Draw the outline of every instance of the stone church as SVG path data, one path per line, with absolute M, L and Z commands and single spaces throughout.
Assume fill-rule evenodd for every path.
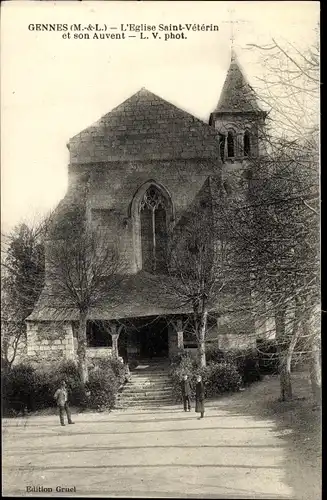
M 196 348 L 195 339 L 186 326 L 192 310 L 175 307 L 174 300 L 161 295 L 157 272 L 162 263 L 162 249 L 170 227 L 176 226 L 199 193 L 210 193 L 210 179 L 218 178 L 225 182 L 237 171 L 246 169 L 247 159 L 261 154 L 259 132 L 264 124 L 266 113 L 259 108 L 254 91 L 248 83 L 234 53 L 217 106 L 212 112 L 207 124 L 143 88 L 105 115 L 97 122 L 70 139 L 68 146 L 70 157 L 68 169 L 68 191 L 54 212 L 46 246 L 50 245 L 58 238 L 64 238 L 68 220 L 73 217 L 77 206 L 87 220 L 109 236 L 119 230 L 127 261 L 127 276 L 118 306 L 113 308 L 108 304 L 90 311 L 87 328 L 88 344 L 87 354 L 90 359 L 110 356 L 114 347 L 124 359 L 173 356 L 178 348 L 192 349 Z M 27 354 L 32 357 L 63 357 L 74 359 L 77 347 L 76 326 L 76 311 L 58 311 L 50 293 L 51 283 L 47 274 L 47 251 L 46 247 L 46 276 L 45 285 L 33 312 L 27 319 Z M 228 318 L 222 309 L 210 317 L 207 337 L 223 348 L 254 340 L 256 336 L 247 334 L 256 327 L 241 320 L 237 329 L 230 332 Z M 111 326 L 111 332 L 119 331 L 120 335 L 108 335 L 105 324 Z

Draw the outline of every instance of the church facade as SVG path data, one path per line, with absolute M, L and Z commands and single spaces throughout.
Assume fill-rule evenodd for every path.
M 27 319 L 27 352 L 29 357 L 63 357 L 74 360 L 77 348 L 76 316 L 73 312 L 59 311 L 51 297 L 51 280 L 47 274 L 47 251 L 58 238 L 65 238 L 68 228 L 67 222 L 73 220 L 77 209 L 88 222 L 110 240 L 119 232 L 121 249 L 124 253 L 126 278 L 118 306 L 112 308 L 108 305 L 90 312 L 87 325 L 88 339 L 87 356 L 91 358 L 110 356 L 114 348 L 124 359 L 173 356 L 179 348 L 195 349 L 195 340 L 187 326 L 192 314 L 191 309 L 176 307 L 173 299 L 161 294 L 158 276 L 164 266 L 164 247 L 169 234 L 177 226 L 199 194 L 210 193 L 210 183 L 215 179 L 233 186 L 234 172 L 242 173 L 246 167 L 248 158 L 260 155 L 260 131 L 264 123 L 265 113 L 259 109 L 253 90 L 247 82 L 237 60 L 233 55 L 217 108 L 210 115 L 209 123 L 205 123 L 145 89 L 139 91 L 91 126 L 79 133 L 69 141 L 68 191 L 55 211 L 46 245 L 46 278 L 45 285 L 33 312 Z M 255 341 L 254 325 L 240 316 L 239 326 L 231 332 L 228 327 L 228 315 L 221 309 L 210 316 L 208 327 L 212 341 L 225 348 Z

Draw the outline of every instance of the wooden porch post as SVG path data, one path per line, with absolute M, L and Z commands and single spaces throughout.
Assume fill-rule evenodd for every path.
M 112 339 L 112 355 L 116 360 L 118 357 L 118 338 L 119 334 L 117 331 L 117 326 L 116 324 L 112 324 L 110 328 L 111 331 L 110 331 Z
M 177 321 L 176 329 L 177 333 L 177 343 L 178 349 L 182 349 L 184 348 L 183 333 L 183 323 L 181 319 L 180 319 L 178 320 Z

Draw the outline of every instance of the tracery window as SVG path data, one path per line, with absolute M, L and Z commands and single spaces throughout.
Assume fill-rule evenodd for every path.
M 167 231 L 167 208 L 166 199 L 156 186 L 150 186 L 144 194 L 140 204 L 141 233 L 142 251 L 142 268 L 148 272 L 157 273 L 165 272 L 166 268 Z
M 229 131 L 227 137 L 227 153 L 229 158 L 231 158 L 235 156 L 234 145 L 234 136 L 233 132 Z

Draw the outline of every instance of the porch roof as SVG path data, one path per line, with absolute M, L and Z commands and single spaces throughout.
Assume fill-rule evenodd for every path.
M 188 313 L 192 312 L 192 308 L 190 304 L 183 305 L 181 300 L 172 294 L 168 284 L 167 278 L 152 275 L 142 272 L 135 275 L 126 277 L 114 291 L 110 289 L 108 282 L 108 295 L 98 304 L 90 309 L 88 317 L 89 320 L 111 320 L 125 318 L 165 315 Z M 59 294 L 53 287 L 45 286 L 38 300 L 32 313 L 27 319 L 27 321 L 71 321 L 78 320 L 78 312 L 77 308 L 70 305 L 68 300 L 61 299 Z

